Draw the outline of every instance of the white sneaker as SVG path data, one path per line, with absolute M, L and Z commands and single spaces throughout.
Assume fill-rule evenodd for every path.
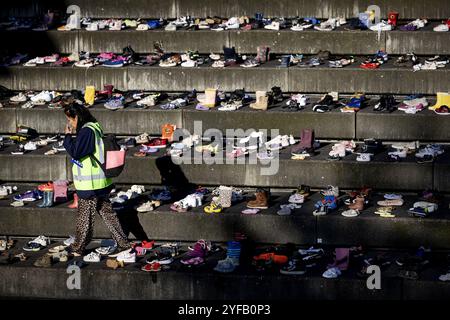
M 319 26 L 316 26 L 313 28 L 319 31 L 331 31 L 335 29 L 337 24 L 336 21 L 336 19 L 331 18 L 326 21 L 321 23 Z
M 166 30 L 164 31 L 175 31 L 177 30 L 177 26 L 172 22 L 171 22 L 167 25 L 166 25 L 164 29 Z
M 92 23 L 90 23 L 86 28 L 87 31 L 98 31 L 99 29 L 98 23 L 94 22 Z
M 444 274 L 439 277 L 439 280 L 442 281 L 447 282 L 445 281 L 450 281 L 450 272 L 449 272 L 445 274 Z
M 38 237 L 31 241 L 30 242 L 39 244 L 40 245 L 43 247 L 46 247 L 49 243 L 50 245 L 50 238 L 43 235 L 38 236 Z
M 139 24 L 136 29 L 138 31 L 145 31 L 149 30 L 149 28 L 148 24 Z
M 54 93 L 49 91 L 43 91 L 38 94 L 30 98 L 31 102 L 32 102 L 35 104 L 39 104 L 43 102 L 50 102 L 54 97 Z
M 419 148 L 419 141 L 412 141 L 414 142 L 404 143 L 400 143 L 392 144 L 392 148 L 397 149 L 404 149 L 415 150 Z
M 151 94 L 136 102 L 137 105 L 140 106 L 155 106 L 156 104 L 157 99 L 158 95 L 152 94 Z
M 114 31 L 118 31 L 122 30 L 122 20 L 115 20 L 110 24 L 109 29 L 110 30 Z
M 133 186 L 129 189 L 133 192 L 137 192 L 135 193 L 141 194 L 145 192 L 145 187 L 142 185 L 131 185 Z
M 291 97 L 291 101 L 292 100 L 296 101 L 299 105 L 305 107 L 308 101 L 308 97 L 306 95 L 302 94 L 296 94 Z
M 276 31 L 280 30 L 280 23 L 275 21 L 272 21 L 271 24 L 267 25 L 264 26 L 265 29 L 272 30 L 278 30 Z
M 71 235 L 70 235 L 68 239 L 64 240 L 63 244 L 66 246 L 69 246 L 75 242 L 75 236 Z
M 216 61 L 220 60 L 221 56 L 220 58 L 220 54 L 216 54 L 212 53 L 209 55 L 209 58 L 215 61 Z
M 392 156 L 396 156 L 400 158 L 406 158 L 407 156 L 407 150 L 405 149 L 396 151 L 390 152 L 388 152 L 388 155 Z
M 37 146 L 35 142 L 30 141 L 28 142 L 24 145 L 24 150 L 28 151 L 32 151 L 37 150 Z
M 27 98 L 22 92 L 17 95 L 10 98 L 10 102 L 14 103 L 25 102 L 27 101 Z
M 288 202 L 290 203 L 299 204 L 303 204 L 304 202 L 304 196 L 300 194 L 296 193 L 292 195 L 289 198 Z
M 96 262 L 100 262 L 101 256 L 99 253 L 95 252 L 92 252 L 87 255 L 83 257 L 83 261 L 87 262 L 91 262 L 95 263 Z
M 24 66 L 29 67 L 34 67 L 38 65 L 39 64 L 44 64 L 45 62 L 44 58 L 42 57 L 37 57 L 35 58 L 30 60 L 25 63 Z
M 172 22 L 175 26 L 180 27 L 187 27 L 188 25 L 188 17 L 185 17 L 181 16 L 183 17 L 179 17 L 174 21 Z
M 116 258 L 117 261 L 121 261 L 125 263 L 135 263 L 136 261 L 136 253 L 134 252 L 130 252 L 133 250 L 131 249 L 127 249 L 127 250 L 120 252 Z
M 188 60 L 184 62 L 181 65 L 181 67 L 188 67 L 192 68 L 193 67 L 197 67 L 197 62 L 193 60 Z
M 371 26 L 370 25 L 370 30 L 375 31 L 388 31 L 392 30 L 392 25 L 389 24 L 385 21 L 383 21 L 375 25 Z
M 95 249 L 96 253 L 98 253 L 100 255 L 108 255 L 113 253 L 116 249 L 116 247 L 114 246 L 107 246 L 105 247 L 100 247 Z
M 449 25 L 447 24 L 441 24 L 437 26 L 432 29 L 436 32 L 445 32 L 449 31 Z
M 421 149 L 417 152 L 415 156 L 418 158 L 423 158 L 426 156 L 430 156 L 435 157 L 444 153 L 444 151 L 441 146 L 435 145 L 427 145 L 427 146 Z
M 153 211 L 155 208 L 154 201 L 147 201 L 136 208 L 137 211 L 140 212 L 146 212 Z
M 239 29 L 240 24 L 239 23 L 239 19 L 235 17 L 231 17 L 227 22 L 226 21 L 225 28 L 229 30 L 235 29 Z

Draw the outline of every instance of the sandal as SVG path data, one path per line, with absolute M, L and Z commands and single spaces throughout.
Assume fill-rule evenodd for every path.
M 140 151 L 133 154 L 135 157 L 144 157 L 148 154 L 145 152 Z

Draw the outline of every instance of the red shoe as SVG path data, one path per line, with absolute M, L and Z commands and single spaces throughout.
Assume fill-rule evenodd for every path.
M 144 144 L 145 146 L 153 148 L 166 148 L 168 143 L 168 140 L 166 139 L 154 138 L 149 141 L 149 143 Z
M 284 255 L 278 255 L 272 252 L 273 253 L 264 253 L 253 257 L 253 260 L 258 261 L 262 260 L 265 261 L 272 261 L 276 264 L 284 264 L 288 262 L 288 257 Z
M 141 246 L 142 248 L 147 249 L 152 249 L 154 245 L 155 241 L 144 241 L 146 240 L 142 241 Z
M 147 264 L 141 268 L 142 271 L 149 272 L 157 272 L 161 270 L 161 265 L 157 262 L 153 262 L 155 263 Z
M 38 186 L 38 190 L 43 191 L 52 191 L 54 189 L 53 182 L 49 181 L 51 182 L 47 182 L 46 184 L 42 184 Z
M 364 69 L 377 69 L 379 67 L 379 63 L 363 63 L 365 64 L 361 64 L 360 67 Z

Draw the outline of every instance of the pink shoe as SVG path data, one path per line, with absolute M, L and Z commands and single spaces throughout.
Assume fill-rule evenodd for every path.
M 185 265 L 198 265 L 204 263 L 204 259 L 200 257 L 196 257 L 185 260 L 181 260 L 181 263 Z

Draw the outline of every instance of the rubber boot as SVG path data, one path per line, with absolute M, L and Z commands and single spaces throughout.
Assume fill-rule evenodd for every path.
M 78 208 L 78 196 L 75 192 L 73 198 L 74 198 L 73 202 L 69 205 L 68 204 L 68 208 L 74 209 Z
M 43 208 L 47 206 L 48 198 L 48 191 L 44 191 L 43 197 L 43 201 L 37 205 L 39 208 Z
M 84 98 L 85 102 L 86 105 L 91 106 L 94 104 L 95 98 L 95 87 L 93 86 L 86 86 Z
M 315 139 L 315 134 L 313 129 L 303 129 L 300 136 L 301 138 L 300 144 L 292 148 L 292 153 L 295 154 L 300 154 L 303 152 L 313 152 L 314 141 Z
M 51 207 L 53 204 L 53 191 L 44 191 L 43 200 L 39 205 L 38 203 L 38 207 L 41 208 Z
M 445 92 L 437 92 L 437 100 L 435 105 L 429 107 L 428 109 L 431 110 L 435 110 L 439 108 L 443 105 L 449 106 L 450 108 L 450 94 Z

